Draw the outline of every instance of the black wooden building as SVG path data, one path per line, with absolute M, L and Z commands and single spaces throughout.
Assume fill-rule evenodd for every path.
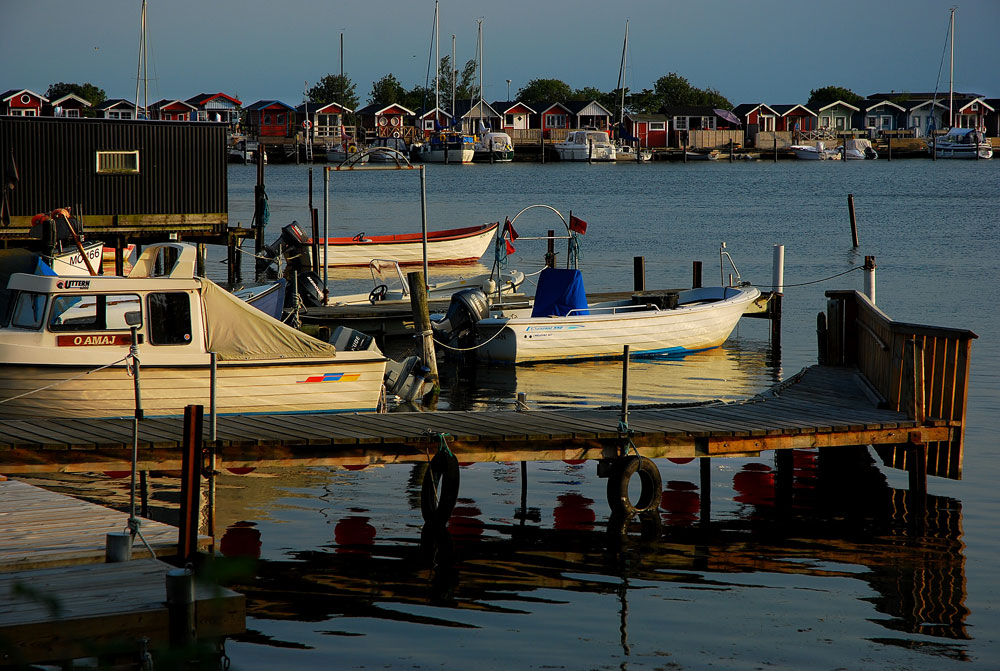
M 0 117 L 0 164 L 3 174 L 3 196 L 0 223 L 0 247 L 19 246 L 29 235 L 32 215 L 68 206 L 89 237 L 101 239 L 116 247 L 131 242 L 142 244 L 172 239 L 221 244 L 231 243 L 234 233 L 228 229 L 227 126 L 222 123 L 29 117 Z

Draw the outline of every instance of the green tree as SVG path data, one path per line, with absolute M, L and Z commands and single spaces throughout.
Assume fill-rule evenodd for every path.
M 452 72 L 451 56 L 447 55 L 441 58 L 439 70 L 439 96 L 442 109 L 450 110 L 453 102 L 452 97 L 452 82 L 454 76 L 455 86 L 455 100 L 465 100 L 478 99 L 477 63 L 473 58 L 467 61 L 460 72 Z M 429 99 L 428 107 L 433 107 L 433 101 Z
M 570 100 L 572 96 L 572 89 L 563 81 L 556 79 L 533 79 L 524 87 L 517 92 L 517 100 L 529 104 L 543 102 L 554 102 Z
M 657 113 L 662 105 L 662 100 L 653 89 L 644 89 L 635 93 L 629 93 L 626 100 L 626 111 L 631 112 L 645 114 L 652 114 Z
M 79 84 L 73 83 L 58 82 L 50 85 L 44 95 L 49 101 L 56 100 L 68 94 L 74 94 L 86 100 L 96 107 L 107 99 L 106 94 L 104 90 L 90 83 Z M 84 114 L 89 116 L 92 112 L 89 110 L 84 110 Z
M 369 103 L 392 104 L 401 104 L 407 93 L 403 86 L 393 74 L 389 73 L 379 80 L 373 83 L 371 91 L 369 94 Z
M 692 86 L 686 78 L 672 72 L 667 75 L 660 77 L 654 85 L 654 92 L 660 99 L 660 106 L 711 106 L 715 108 L 731 109 L 734 105 L 718 91 L 712 88 L 702 89 Z
M 358 108 L 359 102 L 356 92 L 356 86 L 347 75 L 342 76 L 338 74 L 327 74 L 306 92 L 311 101 L 322 104 L 326 104 L 335 102 L 353 110 Z
M 846 88 L 835 86 L 828 86 L 811 90 L 809 99 L 807 105 L 811 107 L 821 107 L 840 100 L 850 104 L 860 101 L 863 97 Z

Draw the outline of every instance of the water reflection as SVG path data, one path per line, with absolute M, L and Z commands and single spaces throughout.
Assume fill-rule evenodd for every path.
M 450 362 L 438 368 L 442 378 L 442 399 L 446 399 L 450 409 L 463 410 L 510 409 L 519 393 L 526 393 L 529 408 L 546 408 L 615 405 L 621 402 L 622 361 L 610 360 L 575 362 L 571 364 L 545 363 L 517 366 L 465 366 Z M 730 341 L 723 347 L 692 354 L 682 358 L 660 358 L 632 359 L 629 368 L 629 399 L 631 404 L 696 403 L 720 399 L 728 401 L 747 398 L 778 382 L 781 374 L 780 367 L 770 360 L 767 343 Z
M 796 451 L 787 472 L 758 459 L 728 471 L 730 480 L 713 482 L 713 497 L 726 488 L 734 509 L 713 519 L 704 518 L 701 484 L 681 476 L 666 479 L 659 512 L 630 519 L 607 519 L 605 503 L 574 489 L 579 467 L 556 463 L 517 496 L 517 464 L 492 466 L 491 481 L 510 490 L 504 495 L 465 488 L 447 528 L 421 528 L 416 524 L 390 525 L 391 514 L 346 505 L 329 538 L 311 549 L 293 550 L 258 562 L 256 579 L 231 586 L 247 595 L 247 611 L 252 620 L 315 622 L 347 617 L 451 627 L 474 627 L 462 612 L 529 614 L 548 603 L 574 600 L 570 593 L 617 594 L 624 652 L 629 653 L 627 622 L 631 585 L 669 585 L 732 590 L 746 588 L 749 575 L 847 579 L 867 585 L 859 600 L 869 602 L 879 615 L 869 620 L 886 629 L 888 635 L 871 639 L 885 645 L 901 645 L 961 660 L 965 649 L 956 642 L 968 640 L 961 502 L 942 496 L 919 497 L 891 487 L 865 449 L 823 452 Z M 554 485 L 557 492 L 536 516 L 525 514 L 533 490 Z M 220 544 L 225 552 L 248 533 L 248 524 L 231 526 Z M 405 497 L 414 503 L 418 466 L 407 477 L 407 490 L 394 499 L 397 512 Z M 270 645 L 259 631 L 236 640 Z M 915 636 L 936 638 L 932 644 Z

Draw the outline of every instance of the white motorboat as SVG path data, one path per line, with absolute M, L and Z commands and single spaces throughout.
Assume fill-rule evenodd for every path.
M 583 161 L 606 162 L 616 160 L 616 148 L 606 131 L 585 129 L 569 131 L 566 140 L 553 144 L 561 161 Z
M 440 163 L 463 164 L 472 163 L 475 153 L 475 143 L 472 136 L 459 133 L 445 131 L 433 135 L 425 141 L 412 147 L 411 152 L 411 158 L 427 163 Z
M 366 157 L 373 163 L 399 163 L 408 157 L 409 151 L 406 140 L 400 137 L 386 136 L 388 137 L 377 137 L 366 149 Z
M 847 160 L 873 160 L 878 158 L 878 154 L 868 139 L 847 139 L 843 148 L 843 158 Z
M 359 153 L 359 149 L 355 142 L 345 139 L 339 144 L 330 146 L 327 150 L 326 155 L 327 162 L 334 163 L 342 163 L 353 157 Z M 369 162 L 369 155 L 365 154 L 357 157 L 356 161 L 351 161 L 360 164 Z
M 993 155 L 992 144 L 984 134 L 970 128 L 951 128 L 948 133 L 937 138 L 932 144 L 935 158 L 991 159 Z
M 372 304 L 382 301 L 410 301 L 408 283 L 397 261 L 390 259 L 373 259 L 369 265 L 373 283 L 373 289 L 368 293 L 338 295 L 329 297 L 329 304 L 336 305 Z M 481 289 L 487 296 L 508 295 L 516 293 L 523 283 L 525 278 L 524 273 L 517 270 L 510 270 L 499 273 L 499 278 L 492 273 L 484 273 L 427 284 L 427 296 L 432 299 L 446 299 L 459 291 L 470 288 Z
M 55 252 L 50 256 L 45 256 L 45 260 L 57 275 L 89 275 L 88 264 L 84 260 L 84 255 L 89 261 L 90 268 L 99 273 L 103 265 L 104 251 L 104 242 L 98 241 L 83 241 L 81 244 L 83 248 L 83 254 L 74 246 L 68 246 L 61 250 Z
M 0 326 L 0 417 L 133 417 L 138 402 L 145 416 L 180 415 L 188 404 L 210 405 L 211 352 L 217 357 L 216 410 L 221 414 L 369 411 L 378 407 L 386 364 L 386 357 L 368 352 L 343 352 L 263 314 L 207 279 L 195 276 L 196 247 L 179 242 L 147 246 L 128 276 L 71 277 L 12 274 L 7 286 L 10 307 Z
M 587 305 L 579 270 L 546 268 L 540 276 L 533 307 L 488 311 L 485 299 L 469 290 L 455 295 L 448 313 L 434 328 L 442 336 L 448 336 L 466 347 L 473 347 L 478 360 L 512 364 L 618 357 L 622 355 L 624 345 L 629 345 L 632 356 L 682 355 L 719 346 L 727 339 L 750 304 L 760 296 L 759 290 L 751 286 L 698 288 L 676 292 L 642 292 L 629 299 Z
M 827 149 L 822 141 L 817 141 L 815 145 L 791 145 L 790 147 L 797 159 L 812 160 L 841 160 L 841 152 L 837 149 Z
M 479 136 L 475 144 L 474 160 L 484 162 L 512 162 L 514 154 L 514 148 L 512 139 L 507 133 L 498 131 L 487 131 Z
M 616 145 L 616 160 L 622 162 L 646 162 L 652 160 L 653 152 L 651 148 L 640 148 L 637 150 L 634 146 L 626 144 Z

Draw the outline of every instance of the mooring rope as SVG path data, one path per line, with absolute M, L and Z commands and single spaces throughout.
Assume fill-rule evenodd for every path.
M 856 266 L 847 270 L 828 277 L 816 280 L 791 284 L 783 284 L 782 287 L 797 287 L 820 283 L 831 280 L 857 270 L 863 270 L 865 266 Z M 777 285 L 770 285 L 752 284 L 759 288 L 768 288 L 773 289 Z
M 497 338 L 504 329 L 502 328 L 487 340 L 475 346 L 467 348 L 463 348 L 453 347 L 434 339 L 435 343 L 447 349 L 458 352 L 473 351 L 478 349 L 486 345 L 494 339 Z
M 116 361 L 62 380 L 59 380 L 48 385 L 32 390 L 4 399 L 0 399 L 0 404 L 2 404 L 53 388 L 60 385 L 86 376 L 91 374 L 127 361 L 128 356 Z

